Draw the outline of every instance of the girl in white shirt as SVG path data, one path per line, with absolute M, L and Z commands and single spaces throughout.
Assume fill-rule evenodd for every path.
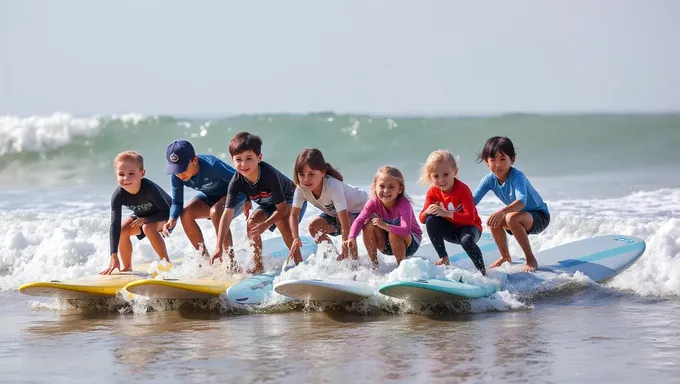
M 309 234 L 319 243 L 323 241 L 331 242 L 329 236 L 342 236 L 343 245 L 341 254 L 337 260 L 342 260 L 348 256 L 348 250 L 343 244 L 348 238 L 352 223 L 359 214 L 368 200 L 368 193 L 358 188 L 344 183 L 343 178 L 339 171 L 326 162 L 320 150 L 316 148 L 312 149 L 305 149 L 298 155 L 295 163 L 293 180 L 296 186 L 290 217 L 290 222 L 294 240 L 291 250 L 301 247 L 301 242 L 299 238 L 299 217 L 303 203 L 307 201 L 323 212 L 309 223 Z M 351 258 L 357 259 L 356 250 L 352 250 Z M 295 260 L 296 264 L 303 260 Z

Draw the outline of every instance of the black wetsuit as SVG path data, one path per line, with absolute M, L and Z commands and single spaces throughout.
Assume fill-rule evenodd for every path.
M 132 194 L 119 187 L 114 191 L 111 201 L 110 249 L 112 254 L 118 252 L 118 246 L 121 234 L 122 214 L 122 205 L 134 211 L 132 217 L 139 218 L 146 218 L 150 223 L 168 220 L 171 202 L 170 196 L 159 186 L 146 178 L 142 178 L 140 189 L 136 194 Z M 137 238 L 143 239 L 146 235 L 142 232 Z

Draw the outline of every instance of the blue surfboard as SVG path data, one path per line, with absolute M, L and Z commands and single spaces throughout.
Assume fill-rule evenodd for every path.
M 279 266 L 269 270 L 263 274 L 255 275 L 232 286 L 227 291 L 227 299 L 230 304 L 255 305 L 260 305 L 273 293 L 273 281 L 281 274 L 281 267 Z M 306 236 L 300 237 L 302 244 L 301 252 L 303 259 L 316 252 L 317 246 L 312 237 Z M 270 258 L 278 259 L 284 262 L 289 253 L 284 244 L 284 248 L 276 252 L 269 254 Z M 283 302 L 293 300 L 284 297 Z M 286 268 L 292 268 L 291 265 Z

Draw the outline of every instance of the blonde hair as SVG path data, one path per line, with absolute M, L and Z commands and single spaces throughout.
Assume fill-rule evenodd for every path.
M 452 153 L 448 151 L 444 150 L 434 150 L 428 157 L 422 169 L 421 176 L 419 182 L 426 185 L 431 185 L 431 181 L 430 176 L 434 171 L 437 166 L 443 163 L 449 163 L 457 175 L 458 171 L 458 165 L 456 159 Z
M 376 183 L 378 178 L 381 174 L 385 174 L 394 178 L 397 180 L 402 189 L 397 198 L 397 199 L 402 196 L 406 198 L 413 204 L 413 200 L 406 194 L 405 184 L 403 175 L 401 171 L 395 167 L 389 166 L 382 166 L 376 173 L 373 180 L 370 191 L 372 197 L 377 197 L 376 188 Z
M 140 168 L 140 170 L 144 170 L 144 161 L 143 157 L 140 153 L 133 151 L 126 151 L 118 154 L 114 159 L 113 163 L 114 167 L 120 162 L 129 161 L 134 162 L 138 164 Z

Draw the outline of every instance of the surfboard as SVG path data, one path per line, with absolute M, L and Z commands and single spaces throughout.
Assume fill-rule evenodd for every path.
M 490 296 L 496 292 L 496 286 L 490 285 L 481 286 L 460 281 L 456 281 L 444 279 L 425 279 L 427 280 L 405 281 L 395 281 L 384 284 L 379 287 L 379 292 L 387 296 L 408 300 L 425 301 L 446 301 L 478 298 Z
M 619 235 L 603 235 L 579 240 L 541 251 L 535 254 L 539 265 L 536 273 L 520 272 L 524 262 L 515 262 L 499 269 L 508 273 L 507 278 L 508 282 L 526 279 L 541 280 L 544 273 L 553 274 L 567 274 L 572 275 L 579 271 L 598 283 L 610 279 L 633 265 L 642 255 L 646 248 L 646 243 L 641 239 L 636 237 Z M 413 300 L 436 301 L 457 300 L 461 299 L 486 297 L 492 294 L 491 287 L 477 286 L 471 283 L 432 279 L 423 281 L 396 281 L 384 284 L 377 290 L 388 296 Z M 485 263 L 489 262 L 485 256 Z M 484 294 L 485 288 L 489 291 Z
M 147 278 L 148 274 L 144 272 L 120 272 L 109 275 L 96 275 L 79 278 L 60 281 L 56 280 L 39 282 L 33 282 L 22 285 L 18 289 L 21 293 L 32 296 L 51 297 L 66 299 L 100 299 L 114 296 L 129 283 Z
M 228 288 L 226 295 L 229 302 L 237 304 L 252 305 L 260 305 L 273 293 L 273 282 L 281 273 L 280 267 L 275 267 L 262 274 L 256 275 L 235 284 Z M 311 237 L 305 236 L 300 238 L 302 242 L 301 254 L 304 259 L 316 251 L 317 245 Z M 283 262 L 290 252 L 284 245 L 284 249 L 270 254 L 270 258 L 277 259 Z M 292 300 L 293 299 L 285 297 L 283 302 Z
M 182 278 L 161 278 L 137 280 L 126 285 L 125 290 L 136 295 L 155 298 L 172 299 L 182 299 L 186 300 L 216 297 L 225 292 L 235 282 L 222 280 Z
M 326 279 L 309 279 L 289 280 L 278 283 L 274 285 L 274 290 L 280 294 L 294 299 L 303 300 L 343 302 L 361 300 L 372 296 L 375 290 L 373 287 L 368 284 L 348 279 L 340 279 L 328 278 Z
M 127 291 L 137 295 L 161 299 L 184 299 L 188 300 L 214 297 L 218 297 L 222 294 L 235 283 L 235 281 L 220 279 L 214 279 L 209 277 L 173 276 L 161 276 L 155 278 L 136 281 L 129 284 L 125 287 Z M 289 252 L 281 236 L 263 240 L 263 259 L 265 263 L 270 260 L 280 260 L 286 258 Z M 250 257 L 252 250 L 247 247 L 236 250 L 237 255 L 237 259 Z M 301 238 L 304 247 L 305 243 L 314 243 L 311 238 Z
M 577 272 L 581 272 L 592 280 L 599 283 L 610 279 L 632 266 L 644 253 L 646 249 L 646 244 L 644 240 L 633 236 L 617 235 L 604 235 L 579 240 L 541 251 L 535 254 L 537 260 L 539 264 L 537 271 L 559 274 L 565 273 L 571 275 Z M 514 280 L 526 277 L 533 274 L 526 272 L 520 272 L 525 260 L 521 257 L 520 262 L 514 263 L 504 269 L 509 273 L 508 278 Z
M 445 242 L 445 246 L 447 251 L 450 263 L 465 269 L 475 270 L 474 265 L 461 245 Z M 500 253 L 490 233 L 482 233 L 477 243 L 483 255 L 484 262 L 487 265 L 495 261 L 500 257 Z M 429 243 L 421 245 L 416 253 L 413 257 L 419 257 L 435 261 L 439 259 L 438 255 L 432 243 Z

